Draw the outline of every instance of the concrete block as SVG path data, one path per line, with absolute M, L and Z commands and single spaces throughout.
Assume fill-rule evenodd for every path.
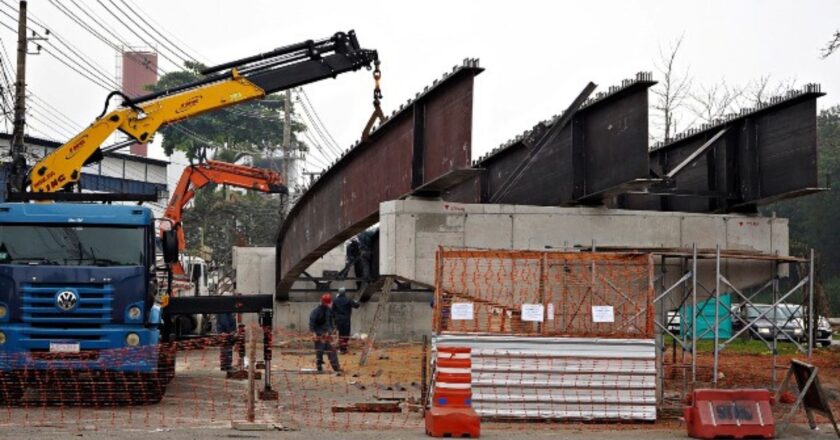
M 716 240 L 720 237 L 726 237 L 726 231 L 727 229 L 726 220 L 722 221 L 718 218 L 705 216 L 686 216 L 681 219 L 681 238 L 679 243 L 679 247 L 691 247 L 694 243 L 699 248 L 714 248 L 717 244 Z M 728 247 L 725 242 L 720 244 L 724 248 Z
M 483 247 L 503 249 L 511 247 L 513 238 L 513 215 L 481 214 L 475 214 L 465 216 L 464 231 L 464 243 L 465 247 Z M 485 231 L 494 231 L 493 235 L 489 236 Z
M 590 247 L 594 239 L 596 247 L 688 248 L 695 243 L 701 248 L 713 248 L 719 244 L 723 250 L 746 250 L 787 255 L 788 247 L 787 220 L 751 216 L 615 210 L 603 208 L 574 208 L 496 205 L 475 205 L 413 200 L 404 202 L 411 214 L 410 220 L 396 205 L 391 213 L 381 216 L 381 235 L 390 238 L 392 228 L 399 232 L 380 256 L 380 261 L 396 261 L 396 275 L 427 285 L 434 285 L 435 253 L 439 246 L 539 250 L 569 246 Z M 731 269 L 730 279 L 746 286 L 764 279 L 768 264 L 739 262 L 728 265 Z M 703 285 L 713 290 L 713 280 L 701 279 Z M 470 214 L 479 207 L 484 210 L 482 215 Z

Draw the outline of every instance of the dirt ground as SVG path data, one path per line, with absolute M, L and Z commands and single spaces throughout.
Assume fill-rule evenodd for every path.
M 345 375 L 314 374 L 314 356 L 309 340 L 302 339 L 283 343 L 274 353 L 272 382 L 280 397 L 279 401 L 256 401 L 255 419 L 284 429 L 283 438 L 322 438 L 397 439 L 424 438 L 421 414 L 404 409 L 397 413 L 335 413 L 332 406 L 399 399 L 418 400 L 420 395 L 420 371 L 422 351 L 419 344 L 387 344 L 370 355 L 368 366 L 358 367 L 359 347 L 354 347 L 349 355 L 340 357 Z M 17 438 L 52 438 L 70 436 L 89 438 L 106 438 L 118 433 L 120 438 L 196 438 L 253 438 L 276 437 L 277 433 L 234 431 L 230 423 L 246 419 L 248 381 L 227 379 L 219 367 L 218 348 L 204 348 L 179 354 L 176 377 L 169 386 L 162 402 L 154 405 L 131 407 L 100 407 L 47 404 L 49 389 L 27 395 L 25 405 L 18 407 L 0 407 L 0 428 L 5 436 Z M 483 423 L 483 437 L 512 439 L 554 436 L 561 432 L 565 437 L 589 439 L 636 438 L 651 439 L 685 437 L 685 428 L 677 413 L 665 411 L 656 423 L 630 424 L 534 423 Z M 721 388 L 744 387 L 768 387 L 772 372 L 770 356 L 728 353 L 721 357 Z M 822 384 L 836 412 L 840 414 L 840 351 L 818 350 L 811 362 L 820 368 Z M 667 371 L 666 394 L 676 396 L 681 390 L 686 369 L 672 366 Z M 699 358 L 698 378 L 703 382 L 711 379 L 711 355 Z M 777 381 L 781 381 L 792 355 L 778 358 Z M 786 437 L 795 438 L 812 438 L 814 433 L 797 428 Z M 779 418 L 785 407 L 779 406 L 776 411 Z M 828 435 L 824 426 L 819 436 Z M 804 422 L 803 414 L 796 421 Z

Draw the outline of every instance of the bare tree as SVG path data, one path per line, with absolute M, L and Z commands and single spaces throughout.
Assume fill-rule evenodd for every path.
M 656 87 L 652 90 L 656 98 L 653 109 L 661 113 L 662 142 L 667 142 L 672 139 L 677 130 L 677 114 L 679 109 L 683 107 L 690 93 L 691 83 L 687 67 L 684 72 L 678 71 L 677 64 L 677 59 L 683 40 L 683 35 L 675 41 L 671 43 L 667 51 L 660 47 L 658 60 L 653 61 L 662 78 Z
M 716 120 L 721 119 L 727 114 L 736 112 L 745 94 L 745 88 L 728 85 L 725 81 L 722 81 L 709 87 L 701 86 L 698 92 L 691 94 L 691 103 L 688 107 L 700 122 L 707 123 L 712 123 Z
M 787 91 L 792 90 L 796 87 L 797 82 L 796 78 L 788 78 L 776 81 L 771 81 L 771 75 L 764 75 L 751 83 L 744 92 L 745 104 L 754 107 L 759 107 L 767 103 L 771 97 L 785 94 Z
M 823 59 L 827 58 L 829 56 L 839 49 L 840 49 L 840 30 L 836 30 L 831 39 L 828 43 L 825 48 L 822 49 L 822 53 L 821 55 Z

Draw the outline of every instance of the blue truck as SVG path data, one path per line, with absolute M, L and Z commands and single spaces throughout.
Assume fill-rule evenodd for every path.
M 124 390 L 124 397 L 110 392 L 108 399 L 138 403 L 159 402 L 174 371 L 174 355 L 160 348 L 162 317 L 157 273 L 155 219 L 147 207 L 124 205 L 52 203 L 48 204 L 0 203 L 0 381 L 0 402 L 8 404 L 19 401 L 28 385 L 50 383 L 51 388 L 71 387 L 73 393 L 85 392 L 96 398 L 96 389 L 106 382 L 110 390 Z M 172 240 L 169 252 L 178 245 Z

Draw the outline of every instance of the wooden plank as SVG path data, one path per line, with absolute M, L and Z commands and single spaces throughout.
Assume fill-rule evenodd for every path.
M 386 413 L 398 413 L 402 411 L 398 404 L 401 402 L 364 402 L 362 403 L 357 403 L 346 405 L 337 405 L 332 407 L 331 410 L 334 413 L 361 412 Z

